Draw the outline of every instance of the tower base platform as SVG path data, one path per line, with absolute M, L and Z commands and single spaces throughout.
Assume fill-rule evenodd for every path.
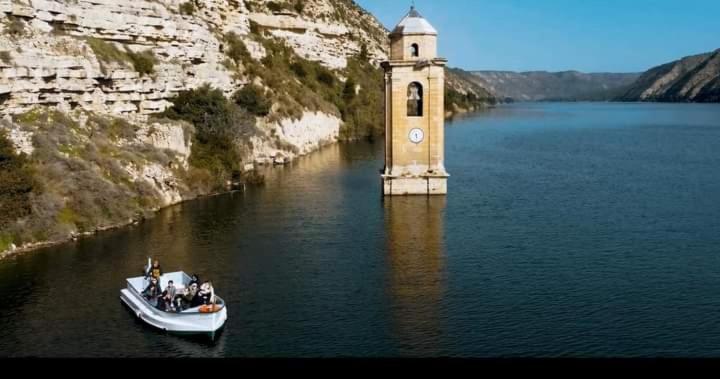
M 434 195 L 447 195 L 448 188 L 447 183 L 449 175 L 444 175 L 401 177 L 396 177 L 383 174 L 382 178 L 384 194 L 386 196 L 400 196 L 423 195 L 429 196 Z

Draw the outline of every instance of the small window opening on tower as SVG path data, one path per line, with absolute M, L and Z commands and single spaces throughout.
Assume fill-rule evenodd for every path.
M 421 83 L 414 82 L 409 85 L 408 89 L 407 110 L 407 115 L 410 117 L 423 117 L 423 89 Z
M 419 57 L 419 48 L 418 44 L 412 44 L 410 48 L 411 57 Z

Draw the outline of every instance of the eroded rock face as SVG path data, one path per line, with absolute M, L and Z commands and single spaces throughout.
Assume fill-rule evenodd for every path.
M 165 167 L 157 163 L 152 163 L 139 167 L 132 164 L 124 167 L 132 181 L 143 181 L 150 185 L 157 193 L 160 200 L 159 207 L 164 207 L 182 202 L 183 198 L 180 192 L 178 181 L 172 171 L 169 167 Z
M 180 92 L 208 84 L 230 95 L 248 81 L 226 67 L 223 36 L 232 31 L 243 40 L 252 58 L 259 61 L 267 54 L 262 45 L 250 38 L 251 22 L 257 23 L 266 34 L 283 39 L 300 56 L 319 62 L 329 68 L 340 69 L 346 67 L 348 57 L 357 54 L 365 44 L 371 60 L 378 62 L 386 58 L 385 30 L 374 17 L 353 7 L 326 0 L 307 1 L 302 14 L 292 11 L 274 13 L 267 10 L 266 1 L 255 0 L 251 11 L 243 0 L 204 0 L 192 15 L 180 14 L 181 0 L 72 0 L 0 0 L 0 117 L 16 116 L 39 107 L 53 108 L 68 113 L 79 109 L 97 114 L 124 118 L 141 127 L 137 137 L 139 141 L 175 151 L 184 158 L 185 168 L 190 153 L 189 136 L 176 128 L 156 124 L 146 125 L 150 115 L 161 112 L 171 105 L 169 100 Z M 326 143 L 336 141 L 341 121 L 336 116 L 306 113 L 300 121 L 283 120 L 276 124 L 270 124 L 253 140 L 257 150 L 249 154 L 254 158 L 282 151 L 287 159 L 310 152 Z M 95 41 L 111 45 L 119 51 L 150 52 L 158 59 L 152 74 L 140 75 L 129 61 L 112 61 L 92 47 Z M 14 131 L 10 137 L 22 152 L 33 152 L 29 137 Z
M 188 160 L 191 154 L 192 142 L 190 135 L 185 131 L 191 126 L 174 123 L 161 123 L 155 122 L 153 123 L 144 125 L 140 127 L 136 134 L 136 142 L 147 144 L 159 149 L 168 150 L 174 152 L 186 170 L 188 167 Z
M 230 92 L 237 84 L 230 73 L 220 64 L 224 58 L 220 50 L 219 36 L 210 31 L 209 24 L 201 18 L 189 18 L 172 12 L 173 2 L 127 1 L 123 0 L 61 1 L 34 0 L 25 2 L 3 0 L 5 4 L 0 15 L 3 31 L 0 41 L 0 51 L 6 51 L 7 60 L 0 68 L 0 86 L 9 90 L 10 95 L 0 106 L 0 114 L 17 114 L 39 105 L 56 107 L 62 111 L 79 107 L 90 111 L 117 115 L 148 114 L 164 110 L 170 104 L 167 100 L 182 90 L 196 87 L 206 83 Z M 130 64 L 102 62 L 87 42 L 88 37 L 115 44 L 118 49 L 137 51 L 151 50 L 159 60 L 155 74 L 143 77 L 136 72 Z M 237 19 L 238 25 L 227 25 L 232 29 L 242 30 L 247 28 L 247 19 Z
M 222 35 L 231 31 L 242 37 L 250 34 L 250 19 L 262 26 L 270 33 L 285 40 L 301 56 L 320 62 L 329 68 L 344 68 L 348 57 L 358 52 L 363 42 L 378 61 L 384 58 L 384 37 L 369 38 L 366 31 L 360 29 L 361 23 L 372 24 L 377 31 L 382 28 L 370 15 L 355 18 L 356 25 L 330 20 L 319 22 L 308 20 L 334 12 L 335 6 L 328 0 L 313 0 L 304 14 L 271 14 L 264 8 L 251 13 L 243 1 L 203 0 L 204 6 L 190 16 L 179 14 L 181 0 L 138 1 L 122 0 L 88 0 L 66 1 L 36 0 L 0 0 L 0 51 L 5 59 L 0 59 L 0 115 L 23 113 L 38 105 L 55 107 L 61 110 L 71 110 L 78 107 L 90 111 L 124 116 L 146 115 L 162 111 L 171 104 L 167 101 L 179 92 L 208 84 L 229 94 L 243 85 L 222 63 L 227 59 L 223 51 Z M 152 75 L 140 76 L 130 64 L 102 62 L 88 42 L 87 38 L 95 38 L 135 52 L 151 51 L 159 60 Z M 244 37 L 250 55 L 258 60 L 266 56 L 262 45 Z
M 318 113 L 305 112 L 302 119 L 298 120 L 293 120 L 287 119 L 280 122 L 278 129 L 278 137 L 285 142 L 298 147 L 297 154 L 304 155 L 316 150 L 324 145 L 335 142 L 339 139 L 340 125 L 340 121 L 337 117 L 318 112 Z
M 250 139 L 253 152 L 252 160 L 258 165 L 285 164 L 300 156 L 313 152 L 326 145 L 337 142 L 339 137 L 341 121 L 338 117 L 320 112 L 305 112 L 299 120 L 285 119 L 277 123 L 261 123 L 261 129 L 270 130 L 266 136 L 255 136 Z

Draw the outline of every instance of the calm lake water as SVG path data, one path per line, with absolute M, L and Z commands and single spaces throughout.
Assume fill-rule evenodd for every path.
M 0 356 L 376 357 L 380 356 L 457 357 L 537 356 L 548 357 L 720 356 L 720 105 L 574 104 L 518 104 L 455 120 L 447 125 L 447 168 L 451 175 L 448 198 L 397 198 L 382 200 L 379 175 L 382 165 L 382 143 L 337 145 L 268 173 L 267 186 L 239 193 L 199 200 L 164 210 L 153 219 L 139 225 L 0 262 Z M 137 321 L 118 299 L 126 277 L 139 275 L 148 255 L 159 258 L 165 271 L 184 270 L 212 280 L 229 305 L 229 320 L 216 343 L 163 334 Z

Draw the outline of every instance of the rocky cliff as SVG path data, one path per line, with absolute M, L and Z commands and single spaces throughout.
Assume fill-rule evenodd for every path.
M 264 28 L 269 35 L 281 38 L 300 56 L 335 69 L 347 67 L 347 58 L 360 52 L 362 43 L 367 47 L 370 60 L 384 59 L 385 42 L 381 27 L 372 16 L 344 2 L 324 0 L 307 1 L 301 14 L 294 10 L 271 12 L 267 2 L 250 1 L 204 0 L 196 3 L 173 0 L 138 1 L 120 0 L 88 0 L 66 1 L 38 0 L 0 0 L 0 20 L 3 30 L 0 40 L 1 61 L 0 92 L 5 97 L 0 109 L 1 114 L 18 114 L 38 105 L 54 106 L 61 110 L 81 109 L 116 115 L 146 115 L 163 110 L 171 104 L 167 101 L 181 91 L 208 84 L 229 94 L 250 79 L 236 75 L 236 71 L 224 64 L 227 59 L 223 37 L 231 32 L 243 37 L 250 35 L 252 22 Z M 146 52 L 158 60 L 152 75 L 144 75 L 133 68 L 133 60 L 111 59 L 112 47 L 137 53 Z M 253 59 L 260 60 L 267 54 L 262 45 L 252 38 L 242 38 Z M 183 6 L 188 4 L 194 10 L 183 13 Z M 109 47 L 98 40 L 115 45 Z
M 128 223 L 150 216 L 154 210 L 202 195 L 226 190 L 234 182 L 260 179 L 249 174 L 257 164 L 281 164 L 341 139 L 363 138 L 382 133 L 382 74 L 378 64 L 387 57 L 387 32 L 376 19 L 349 0 L 0 0 L 0 211 L 0 251 L 56 241 Z M 480 88 L 459 78 L 450 87 L 466 99 L 478 101 Z
M 617 96 L 618 91 L 622 92 L 638 78 L 639 74 L 591 73 L 583 73 L 575 71 L 555 72 L 536 71 L 532 72 L 486 71 L 474 71 L 478 84 L 493 91 L 500 98 L 515 101 L 567 101 L 586 100 L 603 101 L 610 100 Z
M 625 101 L 649 101 L 672 102 L 720 102 L 720 49 L 714 52 L 686 57 L 677 61 L 662 65 L 651 69 L 642 75 L 618 100 Z

